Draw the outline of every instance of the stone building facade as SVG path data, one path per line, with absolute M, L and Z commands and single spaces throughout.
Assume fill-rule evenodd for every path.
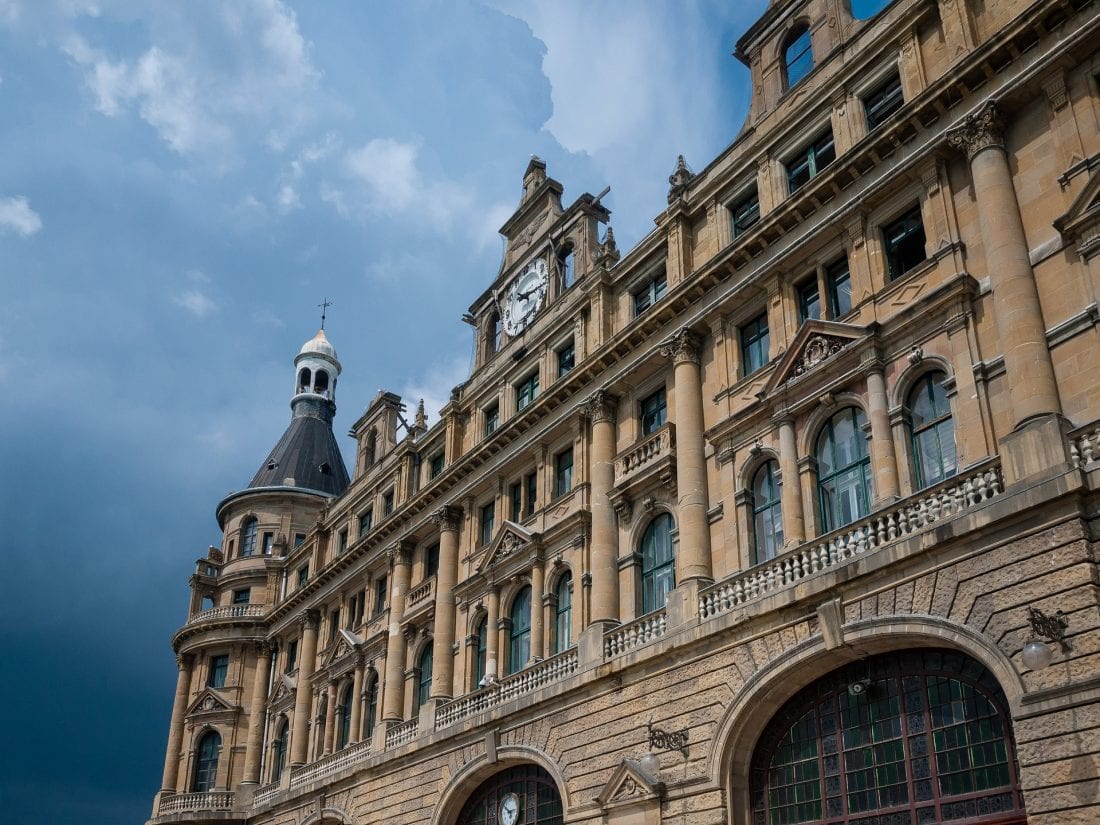
M 1090 0 L 775 0 L 735 47 L 752 74 L 752 107 L 740 136 L 697 173 L 680 158 L 654 231 L 621 254 L 599 198 L 585 194 L 570 204 L 538 158 L 527 168 L 499 274 L 465 315 L 477 342 L 474 368 L 432 426 L 382 391 L 353 426 L 357 457 L 349 478 L 330 430 L 340 361 L 322 331 L 296 357 L 292 424 L 248 487 L 217 506 L 223 542 L 196 563 L 188 621 L 173 638 L 179 669 L 162 782 L 151 823 L 524 823 L 1094 823 L 1100 820 L 1100 627 L 1096 538 L 1100 477 L 1100 12 Z

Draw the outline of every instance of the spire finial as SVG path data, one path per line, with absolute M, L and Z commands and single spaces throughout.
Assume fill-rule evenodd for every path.
M 327 301 L 327 295 L 323 300 L 321 304 L 317 305 L 322 308 L 321 325 L 321 329 L 324 330 L 327 312 L 327 308 L 333 305 L 332 302 Z

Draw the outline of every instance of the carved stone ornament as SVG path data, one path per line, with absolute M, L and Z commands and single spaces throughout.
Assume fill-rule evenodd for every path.
M 607 422 L 613 422 L 618 399 L 610 393 L 602 389 L 597 391 L 579 405 L 581 411 L 592 423 Z
M 981 151 L 988 148 L 1005 148 L 1003 123 L 993 100 L 989 100 L 977 111 L 966 117 L 959 126 L 947 132 L 948 143 L 953 147 L 965 153 L 970 162 Z
M 297 621 L 301 625 L 303 629 L 307 628 L 315 630 L 319 628 L 320 618 L 318 611 L 311 609 L 307 609 L 300 614 Z
M 678 155 L 676 170 L 669 177 L 670 188 L 668 195 L 668 202 L 671 204 L 680 199 L 685 193 L 690 183 L 695 176 L 686 163 L 683 154 Z
M 612 227 L 608 226 L 604 240 L 597 245 L 596 260 L 596 265 L 605 268 L 609 268 L 620 260 L 621 256 L 616 243 Z
M 496 558 L 504 558 L 523 548 L 527 544 L 520 537 L 515 534 L 507 531 L 502 537 L 499 548 L 496 554 Z
M 208 695 L 201 702 L 198 709 L 205 712 L 210 712 L 219 708 L 219 703 L 217 703 L 213 697 Z
M 672 358 L 675 364 L 688 363 L 700 364 L 701 351 L 701 339 L 699 335 L 688 328 L 682 328 L 660 347 L 660 352 L 663 356 Z
M 814 335 L 808 341 L 803 351 L 802 356 L 794 367 L 793 374 L 797 376 L 804 374 L 841 350 L 845 343 L 839 339 L 821 335 Z
M 439 508 L 432 513 L 431 517 L 436 526 L 442 531 L 458 532 L 459 524 L 462 512 L 460 507 L 452 505 L 446 505 Z
M 257 656 L 263 658 L 272 656 L 274 646 L 268 640 L 258 640 L 254 642 L 254 649 Z
M 390 562 L 391 566 L 397 564 L 407 564 L 411 563 L 411 549 L 407 542 L 402 541 L 398 541 L 386 548 L 386 555 Z

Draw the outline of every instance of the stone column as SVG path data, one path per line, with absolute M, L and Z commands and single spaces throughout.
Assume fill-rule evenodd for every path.
M 325 726 L 323 745 L 323 755 L 328 755 L 332 753 L 334 748 L 337 723 L 336 716 L 336 708 L 338 700 L 337 689 L 336 685 L 330 681 L 326 691 L 327 697 L 326 703 Z
M 616 515 L 609 498 L 614 482 L 615 434 L 615 413 L 618 399 L 603 390 L 598 390 L 580 406 L 591 423 L 592 433 L 590 458 L 591 520 L 591 559 L 592 587 L 591 596 L 592 622 L 618 623 L 620 614 L 617 559 L 618 549 Z
M 874 364 L 867 375 L 868 415 L 871 431 L 871 465 L 874 482 L 873 494 L 875 503 L 886 503 L 898 499 L 900 494 L 897 463 L 889 417 L 883 368 L 880 364 Z
M 487 594 L 486 641 L 486 652 L 485 679 L 490 682 L 497 678 L 498 670 L 499 644 L 499 631 L 497 626 L 499 618 L 499 593 L 494 584 Z
M 1062 427 L 1062 411 L 1037 288 L 1005 145 L 1003 124 L 992 100 L 947 134 L 951 145 L 965 152 L 969 160 L 993 299 L 992 311 L 1003 352 L 1007 384 L 1015 431 L 1002 442 L 1006 479 L 1009 483 L 1049 468 L 1068 459 Z
M 701 341 L 697 334 L 685 327 L 662 347 L 662 354 L 674 360 L 674 398 L 676 421 L 676 456 L 679 546 L 676 561 L 676 582 L 678 586 L 692 580 L 711 578 L 711 552 L 708 516 L 709 502 L 704 451 L 702 390 L 700 365 Z
M 299 663 L 296 683 L 291 756 L 291 765 L 303 765 L 307 760 L 308 748 L 309 720 L 311 709 L 312 688 L 310 681 L 314 672 L 318 637 L 319 615 L 314 609 L 303 611 L 299 621 L 303 629 L 301 642 Z
M 266 713 L 266 705 L 268 693 L 268 683 L 272 653 L 271 645 L 265 641 L 260 641 L 255 644 L 256 660 L 252 700 L 249 709 L 249 726 L 246 747 L 243 784 L 258 784 L 260 776 L 260 762 Z
M 192 673 L 193 656 L 187 655 L 177 655 L 176 659 L 178 671 L 177 684 L 173 703 L 166 754 L 162 779 L 161 793 L 175 793 L 177 789 L 178 770 L 184 729 L 184 720 Z
M 440 531 L 439 557 L 437 569 L 433 639 L 431 698 L 447 700 L 453 697 L 455 624 L 456 620 L 456 604 L 454 592 L 458 574 L 458 534 L 461 510 L 452 506 L 444 506 L 433 513 L 432 517 Z
M 531 570 L 531 587 L 532 591 L 531 612 L 530 661 L 526 664 L 532 664 L 544 658 L 544 625 L 542 601 L 544 585 L 544 572 L 542 560 L 537 558 Z
M 794 423 L 789 417 L 779 421 L 781 491 L 781 501 L 785 546 L 793 547 L 805 542 L 805 529 Z
M 365 659 L 361 653 L 356 658 L 356 666 L 354 672 L 351 698 L 349 744 L 358 742 L 361 738 L 361 721 L 363 702 L 361 695 L 365 668 Z
M 383 704 L 383 721 L 400 721 L 403 717 L 404 677 L 406 646 L 402 626 L 406 595 L 408 590 L 411 572 L 411 562 L 409 548 L 402 543 L 396 543 L 387 549 L 391 567 L 391 585 L 389 611 L 389 624 Z

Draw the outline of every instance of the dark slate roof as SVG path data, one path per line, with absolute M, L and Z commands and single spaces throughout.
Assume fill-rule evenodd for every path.
M 287 429 L 249 484 L 249 488 L 284 486 L 284 479 L 293 478 L 293 487 L 313 490 L 334 496 L 343 493 L 349 484 L 350 479 L 329 421 L 309 414 L 293 416 Z

